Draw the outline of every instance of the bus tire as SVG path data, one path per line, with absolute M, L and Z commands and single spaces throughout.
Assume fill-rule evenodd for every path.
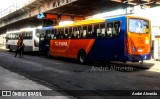
M 80 50 L 78 54 L 78 59 L 79 63 L 84 64 L 86 63 L 86 52 L 84 50 Z

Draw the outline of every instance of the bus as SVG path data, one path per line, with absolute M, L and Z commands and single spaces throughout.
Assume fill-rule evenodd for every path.
M 22 29 L 14 31 L 9 31 L 6 33 L 6 37 L 7 41 L 6 44 L 6 48 L 10 50 L 10 51 L 14 50 L 15 51 L 17 47 L 17 43 L 19 38 L 19 36 L 23 36 L 23 42 L 25 46 L 24 51 L 29 51 L 27 52 L 35 51 L 39 51 L 39 29 L 37 28 L 25 28 L 23 29 Z
M 49 39 L 50 42 L 47 45 L 46 51 L 47 55 L 62 57 L 65 57 L 77 59 L 80 63 L 84 63 L 88 61 L 101 61 L 105 62 L 116 61 L 122 61 L 124 62 L 129 61 L 136 62 L 145 60 L 149 60 L 151 57 L 151 37 L 150 20 L 136 16 L 116 16 L 118 17 L 114 17 L 103 19 L 91 19 L 79 21 L 69 25 L 59 26 L 54 26 L 53 29 L 49 30 L 49 32 L 41 33 L 40 31 L 40 41 L 42 40 L 44 41 Z M 47 37 L 47 39 L 44 38 Z

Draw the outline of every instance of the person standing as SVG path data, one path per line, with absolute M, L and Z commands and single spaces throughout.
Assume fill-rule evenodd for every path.
M 15 56 L 16 58 L 18 52 L 20 55 L 21 58 L 23 46 L 23 38 L 24 37 L 20 36 L 17 43 L 17 47 Z

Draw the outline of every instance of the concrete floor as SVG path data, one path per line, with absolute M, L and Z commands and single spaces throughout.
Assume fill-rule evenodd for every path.
M 148 69 L 141 68 L 137 68 L 137 66 L 142 66 L 142 65 L 135 64 L 136 68 L 131 66 L 131 71 L 117 71 L 113 69 L 111 70 L 100 70 L 101 66 L 100 64 L 82 65 L 78 64 L 75 60 L 54 58 L 49 59 L 32 54 L 25 54 L 23 58 L 15 58 L 14 55 L 15 53 L 2 50 L 0 53 L 0 76 L 1 74 L 0 81 L 0 89 L 6 89 L 15 90 L 16 88 L 21 90 L 25 89 L 34 90 L 32 89 L 39 90 L 43 89 L 52 90 L 60 89 L 66 91 L 66 93 L 75 97 L 57 97 L 60 98 L 64 98 L 64 99 L 68 98 L 89 99 L 136 99 L 144 99 L 142 98 L 149 99 L 160 99 L 160 97 L 156 96 L 133 96 L 135 97 L 129 96 L 125 97 L 126 90 L 132 95 L 132 91 L 139 90 L 152 90 L 156 92 L 160 95 L 160 93 L 156 91 L 160 89 L 160 70 L 152 68 L 159 65 L 159 62 L 155 63 L 155 60 L 147 61 L 143 66 L 148 66 Z M 123 96 L 117 97 L 115 91 L 119 90 L 118 94 L 122 92 Z M 117 64 L 110 64 L 112 67 L 117 66 Z M 103 90 L 109 90 L 112 92 L 106 91 L 100 91 Z M 87 92 L 81 96 L 80 96 L 83 92 Z M 127 62 L 128 66 L 132 64 Z M 120 62 L 120 66 L 124 67 Z M 35 87 L 31 87 L 32 84 Z M 64 94 L 61 91 L 60 94 Z M 85 96 L 89 94 L 91 96 Z M 37 97 L 32 97 L 34 99 Z M 79 90 L 86 90 L 82 91 Z M 7 72 L 7 74 L 4 73 Z

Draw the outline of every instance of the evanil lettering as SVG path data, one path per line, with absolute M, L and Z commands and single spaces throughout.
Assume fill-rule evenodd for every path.
M 68 43 L 66 42 L 55 42 L 55 46 L 68 46 Z

